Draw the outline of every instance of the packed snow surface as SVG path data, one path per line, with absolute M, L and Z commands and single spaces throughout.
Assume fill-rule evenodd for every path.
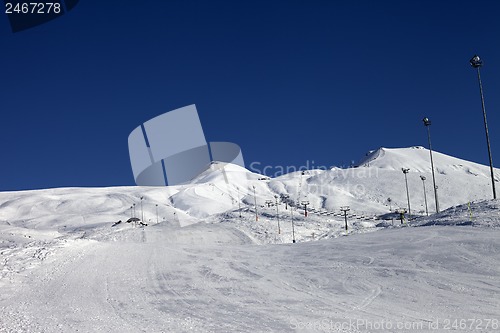
M 428 150 L 414 147 L 403 149 L 379 149 L 368 155 L 356 168 L 300 171 L 268 179 L 238 166 L 215 163 L 190 183 L 173 187 L 70 188 L 0 193 L 0 332 L 393 332 L 500 331 L 500 218 L 498 201 L 490 200 L 491 184 L 487 167 L 437 153 L 434 157 L 441 212 L 435 214 Z M 388 208 L 406 207 L 406 191 L 401 167 L 411 168 L 408 177 L 414 219 L 400 221 Z M 421 174 L 426 176 L 429 217 L 425 212 Z M 339 207 L 350 205 L 347 232 Z M 131 217 L 137 217 L 143 224 L 126 222 Z M 309 202 L 305 216 L 303 202 Z

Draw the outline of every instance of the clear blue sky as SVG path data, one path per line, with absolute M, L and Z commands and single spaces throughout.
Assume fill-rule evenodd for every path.
M 380 147 L 427 146 L 426 132 L 421 120 L 425 115 L 432 119 L 433 146 L 438 151 L 484 164 L 488 163 L 477 78 L 468 61 L 477 52 L 485 62 L 482 71 L 494 163 L 500 167 L 500 1 L 206 1 L 112 1 L 82 0 L 72 11 L 53 21 L 19 33 L 11 33 L 6 14 L 0 14 L 1 114 L 0 191 L 69 186 L 134 185 L 127 147 L 127 136 L 136 126 L 153 117 L 173 109 L 191 104 L 197 105 L 207 141 L 233 141 L 241 146 L 246 164 L 257 161 L 265 165 L 298 166 L 314 160 L 316 165 L 345 165 L 362 157 L 366 151 Z

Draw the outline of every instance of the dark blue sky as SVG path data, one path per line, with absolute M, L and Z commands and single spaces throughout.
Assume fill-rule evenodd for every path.
M 425 115 L 432 119 L 433 146 L 436 150 L 484 164 L 488 163 L 477 78 L 468 61 L 476 52 L 485 62 L 482 72 L 494 162 L 500 167 L 500 1 L 129 1 L 82 0 L 72 11 L 54 21 L 17 33 L 12 33 L 5 14 L 0 15 L 1 110 L 0 191 L 68 186 L 134 185 L 126 139 L 134 128 L 155 116 L 179 107 L 196 103 L 207 141 L 230 141 L 241 145 L 246 164 L 257 161 L 262 165 L 301 166 L 309 160 L 318 165 L 347 165 L 363 156 L 366 151 L 380 147 L 427 146 L 426 132 L 421 120 Z

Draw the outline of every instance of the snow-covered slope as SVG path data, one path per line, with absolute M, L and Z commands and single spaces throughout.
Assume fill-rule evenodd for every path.
M 426 177 L 426 189 L 428 209 L 431 213 L 435 210 L 428 150 L 421 147 L 396 149 L 381 148 L 368 155 L 356 168 L 323 170 L 310 170 L 302 172 L 295 172 L 271 179 L 234 165 L 222 163 L 212 163 L 208 169 L 188 184 L 170 187 L 61 188 L 44 190 L 0 193 L 0 221 L 6 221 L 15 226 L 42 229 L 59 230 L 66 227 L 76 229 L 88 226 L 125 220 L 132 216 L 143 219 L 147 223 L 170 221 L 183 226 L 204 220 L 217 220 L 242 214 L 248 221 L 255 212 L 255 203 L 257 203 L 257 216 L 264 215 L 260 220 L 273 219 L 276 215 L 275 201 L 278 196 L 280 214 L 288 217 L 291 206 L 298 222 L 301 218 L 304 200 L 309 202 L 308 208 L 311 212 L 308 221 L 334 220 L 341 206 L 350 206 L 350 215 L 367 218 L 388 213 L 398 207 L 407 207 L 406 191 L 402 167 L 411 168 L 408 177 L 412 215 L 425 215 L 424 194 L 421 174 Z M 470 202 L 491 198 L 491 187 L 488 167 L 435 152 L 436 179 L 441 210 Z M 287 201 L 286 210 L 283 201 Z
M 370 174 L 375 174 L 377 190 L 394 200 L 398 206 L 406 207 L 406 198 L 402 168 L 409 168 L 408 178 L 411 202 L 415 212 L 422 214 L 424 210 L 423 186 L 420 176 L 426 177 L 425 183 L 429 207 L 429 211 L 435 211 L 432 177 L 429 150 L 422 147 L 416 147 L 391 149 L 381 148 L 373 152 L 360 162 L 358 169 L 370 170 Z M 459 204 L 491 198 L 491 180 L 489 167 L 443 154 L 438 152 L 433 152 L 436 182 L 440 207 L 442 210 Z M 495 169 L 495 181 L 498 182 L 499 169 Z M 381 199 L 380 194 L 377 199 Z
M 482 331 L 492 331 L 485 322 L 498 317 L 500 282 L 500 214 L 498 201 L 484 200 L 491 196 L 488 167 L 436 153 L 435 160 L 442 213 L 402 223 L 390 218 L 387 198 L 392 197 L 392 208 L 406 206 L 406 192 L 401 167 L 411 168 L 408 178 L 413 213 L 424 213 L 421 175 L 425 175 L 430 212 L 434 207 L 428 151 L 419 147 L 400 149 L 382 148 L 373 152 L 355 168 L 296 172 L 270 179 L 231 164 L 213 163 L 189 184 L 172 187 L 68 188 L 0 193 L 0 332 L 71 332 L 75 331 L 136 332 L 150 331 L 159 332 L 263 332 L 290 331 L 369 332 L 374 324 L 385 332 L 448 331 L 454 320 L 469 319 Z M 347 231 L 339 207 L 350 205 Z M 124 222 L 132 216 L 142 219 L 147 227 Z M 302 201 L 309 201 L 307 218 L 303 210 Z
M 420 176 L 426 177 L 425 185 L 429 211 L 435 211 L 434 197 L 429 152 L 426 148 L 419 147 L 396 149 L 381 148 L 373 152 L 360 162 L 358 167 L 346 169 L 335 168 L 330 170 L 318 170 L 306 172 L 303 176 L 299 173 L 287 175 L 273 179 L 270 183 L 270 187 L 278 192 L 285 192 L 295 199 L 310 201 L 313 207 L 338 211 L 340 206 L 349 205 L 354 212 L 369 214 L 387 212 L 389 208 L 402 207 L 407 207 L 406 189 L 402 168 L 409 168 L 408 180 L 409 186 L 411 207 L 414 214 L 425 214 L 423 183 Z M 491 181 L 488 167 L 442 154 L 438 152 L 433 153 L 436 170 L 436 183 L 438 187 L 438 196 L 441 210 L 463 203 L 491 198 Z M 392 201 L 389 205 L 388 198 Z
M 401 167 L 407 167 L 416 172 L 431 172 L 430 157 L 430 153 L 428 149 L 420 146 L 405 148 L 380 148 L 368 154 L 358 164 L 359 167 L 375 167 L 383 169 L 401 171 Z M 434 163 L 438 173 L 443 174 L 456 171 L 461 171 L 467 174 L 489 177 L 489 167 L 472 162 L 457 158 L 434 151 L 433 156 Z
M 84 233 L 21 228 L 0 224 L 0 239 L 10 241 L 1 245 L 0 252 L 2 274 L 0 280 L 0 332 L 291 332 L 445 332 L 467 319 L 467 331 L 495 332 L 498 318 L 500 283 L 500 228 L 483 227 L 478 218 L 476 226 L 437 226 L 390 228 L 371 233 L 307 243 L 274 245 L 258 245 L 244 232 L 245 226 L 236 218 L 213 224 L 195 224 L 181 228 L 170 222 L 162 222 L 148 227 L 136 228 L 128 224 L 89 226 Z M 476 216 L 488 217 L 498 225 L 498 210 L 485 205 L 472 208 L 482 212 Z M 452 208 L 443 214 L 453 218 Z
M 254 206 L 253 189 L 255 185 L 256 198 L 258 206 L 264 206 L 267 200 L 274 200 L 274 196 L 288 196 L 291 204 L 295 206 L 301 206 L 302 201 L 309 201 L 311 208 L 319 210 L 338 211 L 341 206 L 349 205 L 352 212 L 365 215 L 382 214 L 394 208 L 407 206 L 406 192 L 403 174 L 401 168 L 409 168 L 408 180 L 410 193 L 410 203 L 414 215 L 423 215 L 425 211 L 423 185 L 420 176 L 426 177 L 425 185 L 429 211 L 435 211 L 434 196 L 429 155 L 429 151 L 421 146 L 397 149 L 380 148 L 368 155 L 356 168 L 323 170 L 310 170 L 303 172 L 294 172 L 265 181 L 261 175 L 252 173 L 240 167 L 223 165 L 216 163 L 202 175 L 193 181 L 189 190 L 180 191 L 176 194 L 174 202 L 187 207 L 194 197 L 204 197 L 206 201 L 217 200 L 218 204 L 211 203 L 205 214 L 198 204 L 194 215 L 205 217 L 217 212 L 239 208 L 242 205 Z M 488 167 L 435 152 L 434 157 L 440 207 L 441 210 L 463 203 L 491 198 L 491 181 Z

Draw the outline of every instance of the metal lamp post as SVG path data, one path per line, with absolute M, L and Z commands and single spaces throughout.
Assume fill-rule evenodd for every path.
M 424 198 L 426 211 L 426 215 L 429 216 L 428 209 L 427 201 L 426 196 L 425 182 L 426 178 L 425 176 L 420 176 L 420 177 L 422 181 L 424 194 Z
M 495 183 L 493 166 L 491 150 L 490 145 L 489 135 L 487 123 L 487 118 L 485 108 L 484 98 L 481 78 L 480 73 L 480 68 L 484 64 L 478 55 L 474 55 L 470 60 L 470 63 L 472 67 L 477 69 L 478 82 L 479 82 L 480 93 L 483 115 L 486 137 L 488 152 L 490 168 L 493 195 L 493 199 L 496 199 Z
M 293 212 L 293 207 L 291 206 L 290 212 L 292 228 L 292 242 L 294 243 L 296 242 L 295 237 L 294 227 Z
M 432 149 L 431 143 L 431 139 L 430 128 L 431 122 L 426 116 L 423 120 L 424 124 L 425 127 L 426 125 L 428 135 L 428 139 L 430 155 L 431 166 L 433 182 L 435 199 L 436 213 L 440 213 L 439 205 L 438 194 L 437 190 L 438 188 L 436 184 L 435 177 Z
M 241 212 L 241 197 L 240 199 L 241 195 L 240 192 L 239 187 L 235 187 L 237 188 L 238 196 L 238 202 L 239 218 L 241 218 L 242 217 Z
M 275 194 L 276 206 L 277 221 L 278 225 L 278 234 L 282 233 L 281 232 L 280 228 L 279 211 L 278 207 L 279 205 L 278 200 L 278 196 L 276 195 Z
M 158 224 L 159 223 L 158 214 L 158 204 L 156 204 L 156 223 Z
M 255 213 L 256 221 L 258 221 L 258 215 L 257 206 L 256 197 L 255 186 L 253 186 L 254 197 L 255 209 Z
M 407 177 L 407 173 L 408 173 L 410 169 L 408 168 L 402 168 L 402 172 L 404 173 L 405 178 L 406 188 L 408 204 L 409 219 L 411 220 L 411 214 L 410 199 L 408 186 Z
M 143 201 L 144 197 L 139 198 L 141 199 L 141 221 L 144 221 L 144 217 L 143 206 Z

